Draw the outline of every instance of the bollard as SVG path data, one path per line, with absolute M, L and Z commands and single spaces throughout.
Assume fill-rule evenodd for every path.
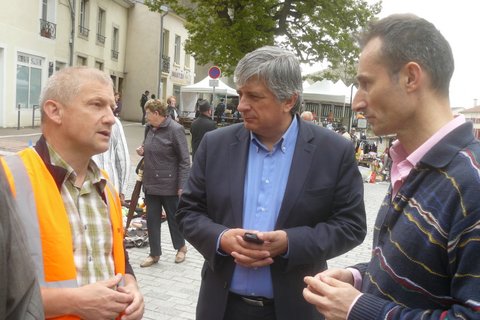
M 17 117 L 17 130 L 20 130 L 20 103 L 17 107 L 18 114 Z
M 33 105 L 32 110 L 32 130 L 35 126 L 35 113 L 36 109 L 40 108 L 39 107 L 38 105 Z

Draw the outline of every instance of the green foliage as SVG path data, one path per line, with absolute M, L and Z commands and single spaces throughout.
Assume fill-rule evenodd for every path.
M 160 5 L 167 5 L 175 12 L 186 19 L 186 27 L 190 35 L 185 44 L 185 50 L 194 56 L 198 64 L 203 65 L 211 62 L 221 67 L 223 73 L 232 74 L 237 63 L 245 54 L 265 45 L 278 45 L 296 53 L 301 62 L 329 61 L 333 69 L 344 64 L 346 72 L 350 72 L 354 65 L 359 52 L 352 35 L 365 26 L 380 10 L 382 2 L 369 6 L 366 0 L 306 0 L 302 1 L 286 0 L 161 0 L 149 0 L 145 2 L 152 11 L 159 11 Z

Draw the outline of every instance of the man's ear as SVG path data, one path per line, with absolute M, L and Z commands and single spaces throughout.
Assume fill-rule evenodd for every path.
M 298 94 L 295 93 L 288 99 L 284 101 L 284 107 L 286 112 L 290 112 L 290 111 L 294 106 L 298 98 Z
M 43 111 L 45 116 L 52 121 L 58 124 L 61 124 L 63 116 L 64 108 L 64 106 L 58 102 L 53 100 L 48 100 L 44 103 L 43 107 Z
M 425 81 L 424 76 L 425 76 L 422 69 L 418 63 L 414 62 L 408 62 L 404 67 L 402 76 L 404 77 L 404 81 L 405 87 L 408 92 L 411 92 L 417 90 L 423 83 Z

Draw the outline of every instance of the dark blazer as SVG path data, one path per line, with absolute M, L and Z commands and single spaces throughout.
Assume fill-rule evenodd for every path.
M 199 117 L 194 120 L 191 125 L 190 132 L 191 133 L 192 159 L 193 159 L 196 151 L 202 139 L 206 132 L 216 129 L 216 122 L 214 121 L 206 115 L 200 113 Z
M 288 258 L 276 257 L 271 269 L 277 320 L 303 319 L 324 319 L 302 296 L 304 285 L 303 276 L 313 275 L 327 268 L 326 260 L 344 253 L 361 243 L 366 235 L 366 222 L 363 198 L 363 182 L 354 158 L 354 151 L 351 143 L 336 133 L 300 120 L 298 136 L 284 197 L 275 228 L 285 230 L 288 236 Z M 179 226 L 185 237 L 205 258 L 201 276 L 202 280 L 197 308 L 197 320 L 223 320 L 234 266 L 233 257 L 218 254 L 216 250 L 218 237 L 225 229 L 242 227 L 244 184 L 250 138 L 250 132 L 240 123 L 209 132 L 203 138 L 197 151 L 191 174 L 183 191 L 176 216 Z

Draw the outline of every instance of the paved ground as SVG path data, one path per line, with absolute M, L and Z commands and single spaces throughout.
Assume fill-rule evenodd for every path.
M 195 309 L 200 282 L 200 272 L 203 261 L 202 257 L 190 244 L 185 263 L 174 264 L 175 251 L 172 246 L 167 225 L 165 222 L 162 226 L 162 248 L 163 254 L 159 263 L 149 268 L 140 268 L 139 263 L 147 256 L 149 251 L 148 247 L 129 249 L 130 259 L 146 302 L 146 309 L 143 319 L 152 320 L 194 319 Z M 387 190 L 387 183 L 381 183 L 373 184 L 365 183 L 365 199 L 368 227 L 368 233 L 364 243 L 353 250 L 328 262 L 331 267 L 343 267 L 368 260 L 370 255 L 373 225 L 377 211 Z M 0 128 L 0 153 L 7 154 L 21 149 L 35 143 L 39 136 L 39 128 L 4 129 Z M 132 170 L 127 197 L 133 189 L 135 178 L 134 168 L 139 159 L 135 153 L 135 149 L 143 139 L 144 128 L 138 123 L 124 122 L 124 127 L 132 160 Z

